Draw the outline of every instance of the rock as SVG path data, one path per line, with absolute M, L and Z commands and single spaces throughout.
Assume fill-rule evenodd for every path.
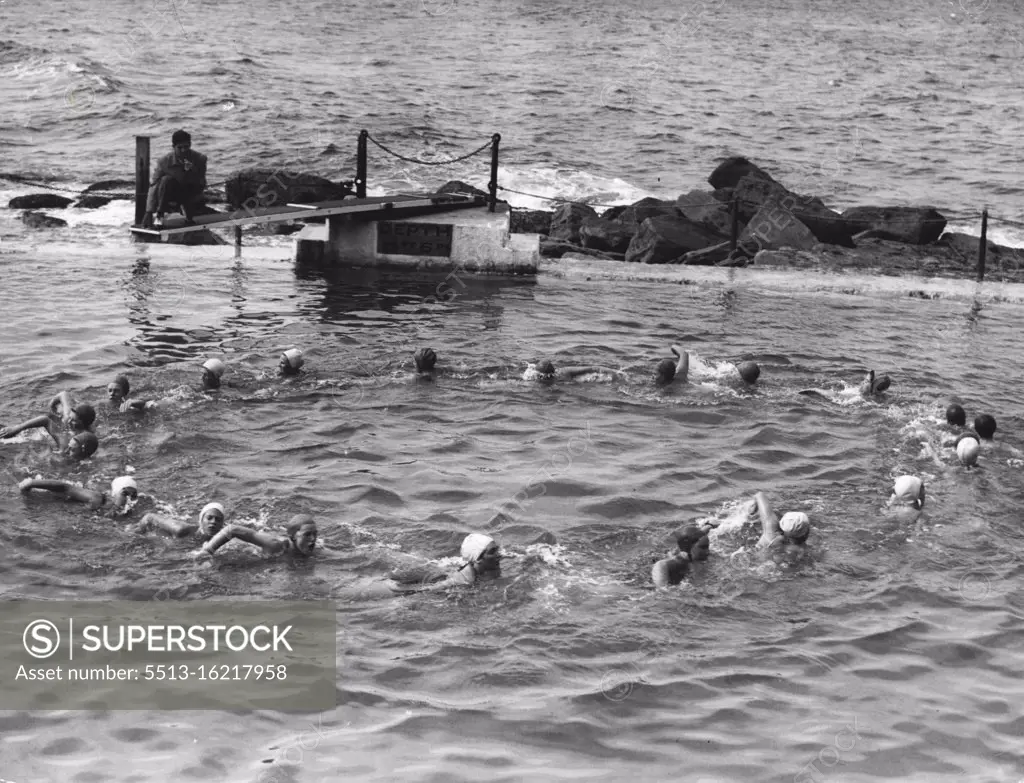
M 829 209 L 817 198 L 803 196 L 793 193 L 780 184 L 753 176 L 745 176 L 735 187 L 734 192 L 741 221 L 745 224 L 750 222 L 763 205 L 771 203 L 779 204 L 798 218 L 815 236 L 819 241 L 853 248 L 852 235 L 859 230 L 843 218 L 839 213 Z
M 695 265 L 715 265 L 727 259 L 730 254 L 731 241 L 725 241 L 702 249 L 689 252 L 669 262 L 674 264 Z
M 293 234 L 301 230 L 304 226 L 298 223 L 272 223 L 270 225 L 272 234 L 281 236 Z
M 21 214 L 20 219 L 28 226 L 32 228 L 54 228 L 65 227 L 68 225 L 66 221 L 62 219 L 50 216 L 44 213 L 32 211 L 26 211 Z
M 771 250 L 786 247 L 797 249 L 810 250 L 817 242 L 814 233 L 779 202 L 764 204 L 747 225 L 740 236 L 739 242 L 756 241 L 760 250 Z
M 600 218 L 583 223 L 579 230 L 581 244 L 586 248 L 622 254 L 626 252 L 635 233 L 633 229 L 616 220 L 606 220 Z
M 453 193 L 462 194 L 468 194 L 488 197 L 489 193 L 485 191 L 458 180 L 454 180 L 448 182 L 435 192 L 439 194 Z
M 196 231 L 169 237 L 166 243 L 190 246 L 207 245 L 225 245 L 229 242 L 206 228 L 205 230 Z
M 709 177 L 708 181 L 714 189 L 729 188 L 735 187 L 742 178 L 749 175 L 770 182 L 776 182 L 772 177 L 750 161 L 742 157 L 731 157 L 719 164 Z
M 44 193 L 42 194 L 33 194 L 12 198 L 7 206 L 12 209 L 26 209 L 30 210 L 52 208 L 65 208 L 75 200 L 50 193 Z
M 810 268 L 817 265 L 818 259 L 811 253 L 807 251 L 801 251 L 791 248 L 779 250 L 763 250 L 757 253 L 753 260 L 754 265 L 759 266 L 793 267 L 800 268 Z
M 559 206 L 555 211 L 552 217 L 549 235 L 551 239 L 572 243 L 576 245 L 580 245 L 580 237 L 579 230 L 582 224 L 590 220 L 598 220 L 598 215 L 593 208 L 583 204 L 573 203 L 567 203 Z
M 692 221 L 725 238 L 731 237 L 732 216 L 729 204 L 717 200 L 711 191 L 692 190 L 688 193 L 681 195 L 676 199 L 675 206 L 686 217 Z
M 950 248 L 967 264 L 976 264 L 978 256 L 980 237 L 956 232 L 944 232 L 937 243 Z M 1020 250 L 995 244 L 990 240 L 986 240 L 986 259 L 999 258 L 1004 255 L 1018 255 Z
M 721 242 L 721 238 L 699 225 L 680 215 L 676 217 L 668 216 L 659 216 L 646 219 L 630 243 L 625 256 L 626 262 L 654 263 L 659 264 L 667 263 L 691 251 L 702 249 Z
M 850 223 L 856 233 L 868 230 L 882 231 L 900 241 L 910 244 L 924 245 L 933 243 L 941 236 L 946 224 L 945 218 L 932 207 L 889 207 L 865 206 L 847 209 L 842 214 L 842 218 Z
M 135 181 L 123 179 L 112 179 L 101 181 L 90 185 L 82 192 L 87 194 L 97 191 L 108 191 L 117 190 L 134 191 L 135 187 Z
M 92 209 L 104 206 L 112 201 L 112 197 L 89 195 L 84 195 L 79 198 L 72 206 L 76 208 L 87 209 Z
M 677 217 L 681 214 L 674 202 L 657 199 L 650 196 L 628 206 L 612 207 L 604 212 L 601 217 L 606 220 L 617 220 L 631 232 L 635 233 L 647 218 L 662 216 Z
M 283 206 L 289 203 L 311 203 L 341 199 L 353 193 L 346 183 L 337 184 L 317 175 L 280 169 L 248 169 L 234 174 L 225 183 L 225 193 L 228 204 L 234 209 L 253 209 L 259 207 Z
M 542 237 L 540 241 L 540 252 L 543 257 L 552 258 L 560 258 L 569 253 L 582 255 L 589 258 L 596 258 L 610 260 L 623 260 L 622 254 L 609 253 L 581 247 L 568 242 Z
M 545 235 L 550 233 L 553 212 L 536 210 L 512 209 L 510 220 L 510 233 L 534 233 Z

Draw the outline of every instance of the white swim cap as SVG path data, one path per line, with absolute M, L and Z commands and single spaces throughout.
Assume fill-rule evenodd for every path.
M 227 367 L 222 360 L 216 358 L 212 358 L 205 361 L 202 366 L 207 370 L 214 374 L 217 378 L 221 377 Z
M 209 511 L 218 511 L 223 519 L 225 515 L 224 507 L 220 503 L 212 502 L 205 505 L 199 513 L 199 517 L 200 521 Z
M 301 368 L 304 363 L 304 359 L 301 351 L 296 348 L 292 348 L 283 352 L 282 356 L 293 369 L 297 370 Z
M 488 548 L 495 544 L 494 540 L 489 536 L 479 533 L 470 533 L 464 540 L 461 547 L 461 557 L 466 561 L 470 563 L 477 562 Z
M 802 512 L 788 512 L 780 518 L 779 523 L 780 529 L 788 536 L 796 538 L 802 538 L 807 536 L 810 531 L 810 521 L 808 515 Z
M 912 506 L 919 509 L 923 507 L 925 494 L 923 481 L 919 477 L 908 475 L 904 475 L 897 478 L 894 483 L 893 495 L 890 501 Z
M 134 479 L 128 476 L 123 476 L 115 479 L 111 482 L 111 494 L 116 495 L 122 492 L 126 489 L 135 489 L 137 492 L 137 485 Z
M 970 437 L 964 437 L 956 446 L 956 452 L 962 464 L 969 467 L 976 464 L 980 450 L 980 445 L 978 441 Z

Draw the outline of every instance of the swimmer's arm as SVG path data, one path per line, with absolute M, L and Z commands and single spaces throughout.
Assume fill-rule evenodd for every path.
M 103 494 L 93 490 L 88 490 L 71 483 L 57 480 L 37 479 L 26 479 L 19 484 L 19 489 L 23 492 L 27 492 L 33 489 L 37 489 L 65 495 L 67 500 L 88 503 L 95 506 L 102 505 L 103 501 Z
M 236 538 L 259 547 L 269 554 L 274 554 L 283 551 L 286 547 L 282 543 L 280 535 L 259 531 L 239 525 L 227 525 L 204 544 L 197 554 L 202 553 L 212 555 L 229 541 Z
M 50 406 L 51 413 L 59 415 L 65 424 L 69 422 L 73 414 L 73 402 L 70 394 L 67 390 L 59 392 L 51 401 Z
M 689 354 L 678 345 L 672 345 L 671 350 L 677 357 L 676 374 L 675 379 L 684 382 L 688 381 Z
M 47 415 L 42 415 L 33 418 L 20 424 L 0 430 L 0 438 L 9 438 L 14 436 L 27 429 L 48 427 L 51 418 Z
M 133 532 L 141 534 L 156 530 L 178 538 L 189 536 L 197 530 L 198 526 L 194 524 L 179 521 L 167 516 L 151 513 L 147 513 L 137 524 L 130 526 Z
M 602 373 L 611 374 L 624 375 L 621 371 L 606 367 L 600 366 L 577 366 L 575 367 L 567 367 L 558 369 L 557 374 L 561 379 L 570 380 L 583 375 Z
M 148 409 L 152 407 L 156 407 L 157 403 L 153 400 L 135 399 L 128 399 L 123 402 L 120 407 L 120 412 L 139 411 Z
M 755 493 L 754 499 L 763 529 L 762 535 L 755 546 L 758 548 L 768 548 L 778 538 L 782 535 L 777 515 L 773 511 L 767 499 L 762 492 Z

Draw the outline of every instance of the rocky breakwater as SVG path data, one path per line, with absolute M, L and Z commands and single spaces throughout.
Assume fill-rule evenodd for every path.
M 711 189 L 695 189 L 671 201 L 647 198 L 625 207 L 613 207 L 600 214 L 587 204 L 565 203 L 552 212 L 515 210 L 511 230 L 542 234 L 542 255 L 551 258 L 586 256 L 649 264 L 799 267 L 838 269 L 850 268 L 897 274 L 908 272 L 959 277 L 974 275 L 979 239 L 970 235 L 945 232 L 946 218 L 933 207 L 857 206 L 841 212 L 827 207 L 820 198 L 792 192 L 751 161 L 737 156 L 721 162 L 707 179 Z M 1024 257 L 1019 250 L 988 243 L 988 278 L 1024 282 Z

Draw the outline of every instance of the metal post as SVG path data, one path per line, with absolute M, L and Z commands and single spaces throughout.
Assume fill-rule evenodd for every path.
M 738 235 L 738 198 L 733 198 L 731 202 L 731 223 L 730 246 L 730 253 L 735 252 L 737 247 Z
M 356 198 L 366 198 L 367 162 L 367 145 L 368 131 L 364 129 L 360 133 L 358 138 L 357 153 L 356 194 Z
M 499 146 L 501 138 L 500 134 L 494 133 L 492 139 L 491 172 L 488 187 L 490 193 L 489 200 L 489 211 L 493 213 L 496 209 L 497 193 L 498 183 L 497 185 L 499 150 Z
M 235 243 L 234 241 L 235 250 L 234 254 L 236 258 L 241 256 L 242 238 L 242 229 L 241 225 L 236 225 L 234 228 L 234 235 Z
M 987 223 L 988 213 L 987 207 L 983 209 L 980 241 L 978 255 L 977 281 L 982 283 L 985 273 L 985 269 L 987 245 Z
M 150 136 L 136 136 L 135 175 L 135 227 L 141 226 L 144 220 L 150 182 Z

